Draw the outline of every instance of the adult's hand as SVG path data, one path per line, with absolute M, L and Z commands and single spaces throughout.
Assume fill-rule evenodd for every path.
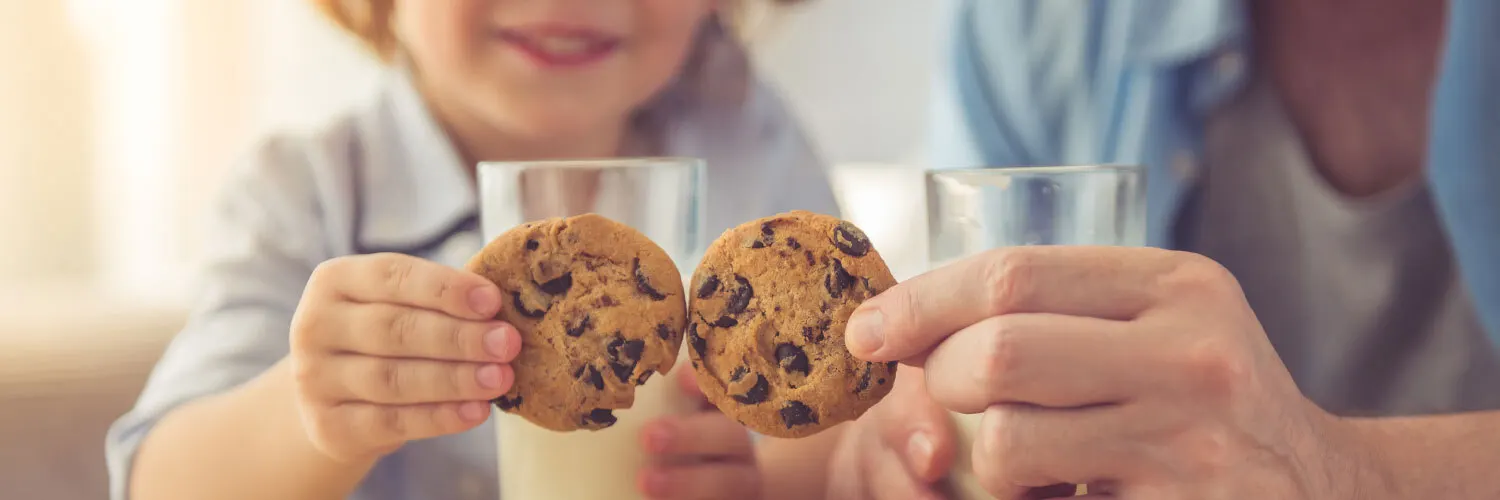
M 987 252 L 919 276 L 863 303 L 850 320 L 845 342 L 856 356 L 871 361 L 897 360 L 924 367 L 927 391 L 945 408 L 964 413 L 985 412 L 972 456 L 976 473 L 987 490 L 1002 499 L 1037 498 L 1036 488 L 1059 483 L 1092 484 L 1091 493 L 1126 499 L 1216 499 L 1239 498 L 1318 499 L 1352 498 L 1356 475 L 1362 472 L 1360 444 L 1349 426 L 1304 398 L 1274 351 L 1231 274 L 1211 260 L 1194 254 L 1143 248 L 1091 247 L 1020 247 Z

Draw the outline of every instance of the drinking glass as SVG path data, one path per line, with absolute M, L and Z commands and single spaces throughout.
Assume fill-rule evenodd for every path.
M 929 171 L 926 176 L 930 266 L 935 268 L 992 248 L 1028 245 L 1075 245 L 1144 246 L 1146 235 L 1145 171 L 1139 166 L 1101 165 L 1097 166 L 1055 166 L 1009 167 Z M 982 414 L 954 414 L 960 439 L 955 464 L 947 485 L 951 497 L 964 500 L 990 498 L 972 473 L 971 448 Z
M 688 158 L 632 158 L 628 159 L 481 163 L 478 169 L 482 233 L 487 241 L 518 225 L 535 220 L 594 213 L 635 228 L 667 252 L 686 281 L 705 248 L 703 193 L 706 185 L 703 160 Z M 516 415 L 495 411 L 500 487 L 502 499 L 636 499 L 637 472 L 647 460 L 638 442 L 641 425 L 657 417 L 693 411 L 695 403 L 680 392 L 670 377 L 658 376 L 636 389 L 633 407 L 615 412 L 618 421 L 609 428 L 596 431 L 555 432 L 535 425 Z

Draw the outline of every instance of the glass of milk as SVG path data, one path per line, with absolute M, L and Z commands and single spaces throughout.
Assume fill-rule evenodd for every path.
M 930 171 L 926 174 L 929 266 L 936 267 L 992 248 L 1027 245 L 1076 245 L 1143 246 L 1146 238 L 1145 171 L 1139 166 L 1102 165 L 1098 166 L 1062 166 L 1006 167 Z M 971 464 L 972 445 L 983 414 L 954 414 L 959 435 L 955 464 L 947 486 L 953 498 L 963 500 L 992 498 L 978 483 Z
M 487 242 L 518 224 L 541 219 L 595 213 L 639 230 L 670 254 L 686 282 L 706 247 L 704 203 L 705 177 L 703 160 L 688 158 L 630 158 L 601 160 L 480 163 L 478 170 L 482 232 Z M 632 408 L 614 411 L 618 421 L 611 427 L 596 431 L 555 432 L 535 425 L 517 415 L 494 411 L 501 497 L 506 500 L 563 499 L 627 500 L 640 498 L 636 485 L 638 471 L 648 461 L 638 438 L 642 425 L 656 418 L 696 410 L 696 403 L 683 394 L 670 376 L 656 376 L 637 388 Z

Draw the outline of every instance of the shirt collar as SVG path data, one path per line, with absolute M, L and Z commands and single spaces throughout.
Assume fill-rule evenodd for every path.
M 414 254 L 440 244 L 453 234 L 477 228 L 477 195 L 470 171 L 416 89 L 409 71 L 398 65 L 386 73 L 381 93 L 361 121 L 360 140 L 352 153 L 358 156 L 352 161 L 358 224 L 356 239 L 362 253 L 392 251 Z

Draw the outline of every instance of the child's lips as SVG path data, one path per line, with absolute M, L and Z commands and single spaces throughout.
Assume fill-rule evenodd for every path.
M 579 67 L 600 61 L 612 54 L 620 45 L 620 38 L 594 30 L 554 26 L 537 26 L 521 29 L 504 29 L 496 31 L 496 38 L 515 48 L 534 62 L 545 67 Z

